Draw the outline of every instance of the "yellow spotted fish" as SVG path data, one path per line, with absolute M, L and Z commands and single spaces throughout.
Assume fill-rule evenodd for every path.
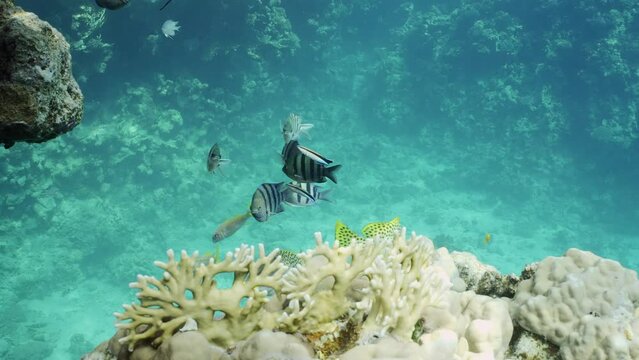
M 295 267 L 296 265 L 301 263 L 301 258 L 294 252 L 290 250 L 282 249 L 280 249 L 278 254 L 281 258 L 281 263 L 289 267 Z
M 339 245 L 343 247 L 348 246 L 353 238 L 360 242 L 365 240 L 363 238 L 354 232 L 349 228 L 345 224 L 338 220 L 335 227 L 335 239 L 339 241 Z
M 387 237 L 394 237 L 395 233 L 400 230 L 400 221 L 399 216 L 387 222 L 374 222 L 366 225 L 362 230 L 362 234 L 367 238 L 372 238 L 376 236 Z
M 393 237 L 396 232 L 400 230 L 400 221 L 399 216 L 387 222 L 375 222 L 367 224 L 362 230 L 363 237 L 354 232 L 339 220 L 336 222 L 335 233 L 335 239 L 338 240 L 340 246 L 347 246 L 351 243 L 352 239 L 356 239 L 356 241 L 361 242 L 368 238 L 372 238 L 377 236 L 386 237 Z

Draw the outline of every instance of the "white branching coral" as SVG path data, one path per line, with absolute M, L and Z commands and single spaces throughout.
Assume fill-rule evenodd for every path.
M 155 265 L 165 271 L 162 280 L 149 276 L 138 275 L 138 282 L 131 283 L 129 287 L 141 289 L 137 294 L 140 304 L 124 305 L 125 313 L 114 313 L 120 322 L 117 327 L 129 330 L 128 334 L 119 341 L 129 343 L 129 350 L 133 349 L 138 341 L 145 339 L 153 339 L 153 344 L 157 345 L 169 338 L 191 318 L 197 323 L 199 331 L 203 333 L 209 341 L 225 347 L 248 336 L 261 329 L 270 329 L 274 327 L 276 315 L 265 310 L 263 304 L 270 299 L 266 291 L 260 288 L 271 288 L 276 296 L 280 293 L 281 279 L 286 269 L 280 262 L 276 250 L 267 255 L 260 244 L 258 258 L 254 260 L 254 248 L 243 245 L 233 254 L 229 253 L 221 262 L 216 263 L 212 260 L 207 264 L 197 264 L 197 252 L 190 256 L 183 250 L 180 260 L 176 260 L 172 250 L 167 251 L 168 263 L 156 261 Z M 234 276 L 232 286 L 227 289 L 219 289 L 215 276 L 219 274 L 231 272 Z
M 198 263 L 198 254 L 189 255 L 183 251 L 179 260 L 171 250 L 167 252 L 170 261 L 154 263 L 165 272 L 162 279 L 139 275 L 138 280 L 129 286 L 140 289 L 138 294 L 139 304 L 124 305 L 125 312 L 115 314 L 119 321 L 118 327 L 128 332 L 119 340 L 133 350 L 140 341 L 156 346 L 166 341 L 189 321 L 188 329 L 196 328 L 213 344 L 227 348 L 261 330 L 277 330 L 305 335 L 317 350 L 325 355 L 352 346 L 361 332 L 360 344 L 373 336 L 388 333 L 409 342 L 415 325 L 423 315 L 425 308 L 439 305 L 451 285 L 446 270 L 436 264 L 438 256 L 431 241 L 425 237 L 413 235 L 407 240 L 405 229 L 392 238 L 378 237 L 340 247 L 337 241 L 331 244 L 324 242 L 320 233 L 315 234 L 316 247 L 300 255 L 301 262 L 293 268 L 284 267 L 277 249 L 266 256 L 263 246 L 259 245 L 259 255 L 255 257 L 254 248 L 243 245 L 220 262 Z M 234 277 L 231 287 L 226 289 L 220 288 L 215 277 L 223 273 L 231 273 Z
M 283 279 L 284 284 L 282 289 L 289 301 L 288 306 L 280 319 L 282 328 L 291 331 L 319 331 L 322 324 L 327 324 L 348 312 L 355 305 L 347 295 L 355 279 L 363 275 L 366 269 L 370 267 L 373 261 L 383 250 L 381 241 L 370 239 L 365 243 L 353 242 L 348 246 L 341 248 L 336 240 L 332 247 L 323 241 L 320 233 L 315 233 L 316 248 L 299 255 L 305 266 L 299 266 L 290 270 Z
M 425 237 L 414 234 L 407 241 L 404 227 L 401 233 L 392 240 L 383 240 L 394 243 L 386 245 L 386 250 L 376 258 L 373 264 L 366 272 L 370 277 L 371 307 L 364 325 L 362 341 L 366 342 L 370 336 L 382 336 L 388 331 L 397 337 L 409 340 L 417 322 L 421 317 L 424 308 L 431 306 L 438 306 L 443 300 L 445 293 L 452 287 L 448 276 L 444 270 L 437 266 L 431 266 L 437 253 L 431 240 Z

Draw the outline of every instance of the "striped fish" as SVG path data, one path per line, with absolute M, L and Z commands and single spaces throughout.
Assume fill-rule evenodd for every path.
M 250 207 L 251 215 L 259 222 L 264 222 L 274 215 L 284 211 L 283 205 L 284 193 L 288 189 L 303 196 L 310 197 L 310 195 L 299 188 L 291 187 L 283 182 L 278 183 L 263 183 L 257 188 L 253 195 Z
M 319 200 L 330 201 L 328 197 L 330 190 L 322 191 L 324 189 L 311 183 L 305 183 L 291 182 L 288 189 L 284 192 L 284 202 L 292 206 L 307 206 L 314 205 Z M 310 196 L 305 196 L 293 190 L 293 188 L 299 188 Z
M 293 140 L 286 143 L 281 154 L 284 165 L 282 169 L 285 174 L 290 178 L 298 182 L 307 183 L 311 182 L 320 183 L 326 182 L 326 177 L 337 184 L 334 173 L 341 168 L 341 165 L 326 167 L 333 161 L 308 148 L 299 146 L 298 141 Z

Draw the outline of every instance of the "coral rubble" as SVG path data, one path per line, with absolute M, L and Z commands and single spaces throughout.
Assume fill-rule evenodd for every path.
M 71 58 L 68 44 L 61 33 L 46 22 L 39 19 L 35 14 L 25 11 L 6 0 L 1 0 L 0 5 L 0 45 L 0 141 L 7 149 L 17 141 L 36 142 L 43 142 L 73 129 L 81 120 L 83 113 L 83 95 L 71 72 Z

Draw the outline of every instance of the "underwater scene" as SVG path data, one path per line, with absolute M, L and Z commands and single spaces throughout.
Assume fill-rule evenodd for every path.
M 639 281 L 639 45 L 639 8 L 634 1 L 558 0 L 521 1 L 243 0 L 186 1 L 144 0 L 0 0 L 0 32 L 27 18 L 11 6 L 31 12 L 61 33 L 68 44 L 70 80 L 82 90 L 67 91 L 81 105 L 73 111 L 77 123 L 57 126 L 58 134 L 35 139 L 0 121 L 0 217 L 0 359 L 125 359 L 129 359 L 126 347 L 147 347 L 150 354 L 179 336 L 207 326 L 206 341 L 222 349 L 219 355 L 138 355 L 130 359 L 368 359 L 525 359 L 507 348 L 524 329 L 549 340 L 548 359 L 639 359 Z M 592 281 L 569 275 L 571 284 L 613 284 L 624 298 L 609 306 L 584 305 L 575 326 L 551 331 L 512 309 L 523 297 L 485 292 L 481 304 L 499 300 L 508 320 L 492 345 L 474 345 L 470 330 L 440 333 L 421 307 L 389 325 L 371 324 L 372 312 L 399 308 L 414 296 L 440 305 L 446 291 L 458 288 L 462 305 L 470 289 L 457 283 L 461 269 L 411 272 L 421 260 L 392 263 L 395 252 L 436 264 L 464 252 L 517 281 L 539 277 L 547 258 L 575 259 L 567 269 L 603 262 L 601 276 Z M 159 294 L 170 278 L 194 281 L 192 275 L 217 276 L 216 286 L 233 292 L 238 279 L 257 281 L 242 295 L 228 295 L 244 318 L 236 322 L 222 304 L 204 321 L 195 312 L 172 325 L 163 314 L 162 326 L 141 320 L 168 303 L 167 314 L 183 306 Z M 341 295 L 324 306 L 340 312 L 328 320 L 308 309 L 319 290 L 300 293 L 293 285 L 316 286 L 325 276 L 335 280 L 330 294 L 339 295 L 337 284 L 358 280 L 351 273 L 362 258 L 371 260 L 357 274 L 369 274 L 370 286 L 356 296 Z M 361 294 L 382 294 L 385 289 L 370 276 L 391 272 L 413 275 L 411 284 L 440 284 L 385 307 Z M 303 342 L 304 355 L 287 351 L 269 356 L 231 353 L 249 335 L 265 329 L 298 339 L 261 340 L 265 343 Z M 624 345 L 582 350 L 577 329 L 605 318 L 608 308 L 617 309 L 598 339 L 616 332 Z M 425 356 L 380 354 L 363 348 L 410 338 Z M 49 64 L 29 67 L 39 81 L 50 84 L 63 69 L 54 55 L 35 58 Z M 248 311 L 281 292 L 286 300 L 278 317 Z M 90 352 L 116 334 L 115 322 L 123 332 L 121 354 Z M 199 291 L 181 283 L 177 285 L 185 302 L 202 299 Z M 297 264 L 311 261 L 310 249 L 328 258 L 313 271 Z M 11 42 L 0 39 L 0 63 L 11 57 Z M 225 335 L 214 335 L 211 328 L 229 320 Z M 528 264 L 537 262 L 537 275 L 521 274 Z M 589 289 L 569 296 L 597 299 Z M 11 75 L 0 65 L 0 86 Z M 328 321 L 336 344 L 327 345 Z M 6 105 L 0 116 L 23 108 Z M 439 350 L 423 350 L 433 338 Z M 599 272 L 596 264 L 579 274 Z M 353 314 L 366 307 L 358 322 Z M 343 334 L 365 334 L 354 340 Z M 139 300 L 143 306 L 122 306 Z M 388 313 L 377 320 L 395 319 Z

